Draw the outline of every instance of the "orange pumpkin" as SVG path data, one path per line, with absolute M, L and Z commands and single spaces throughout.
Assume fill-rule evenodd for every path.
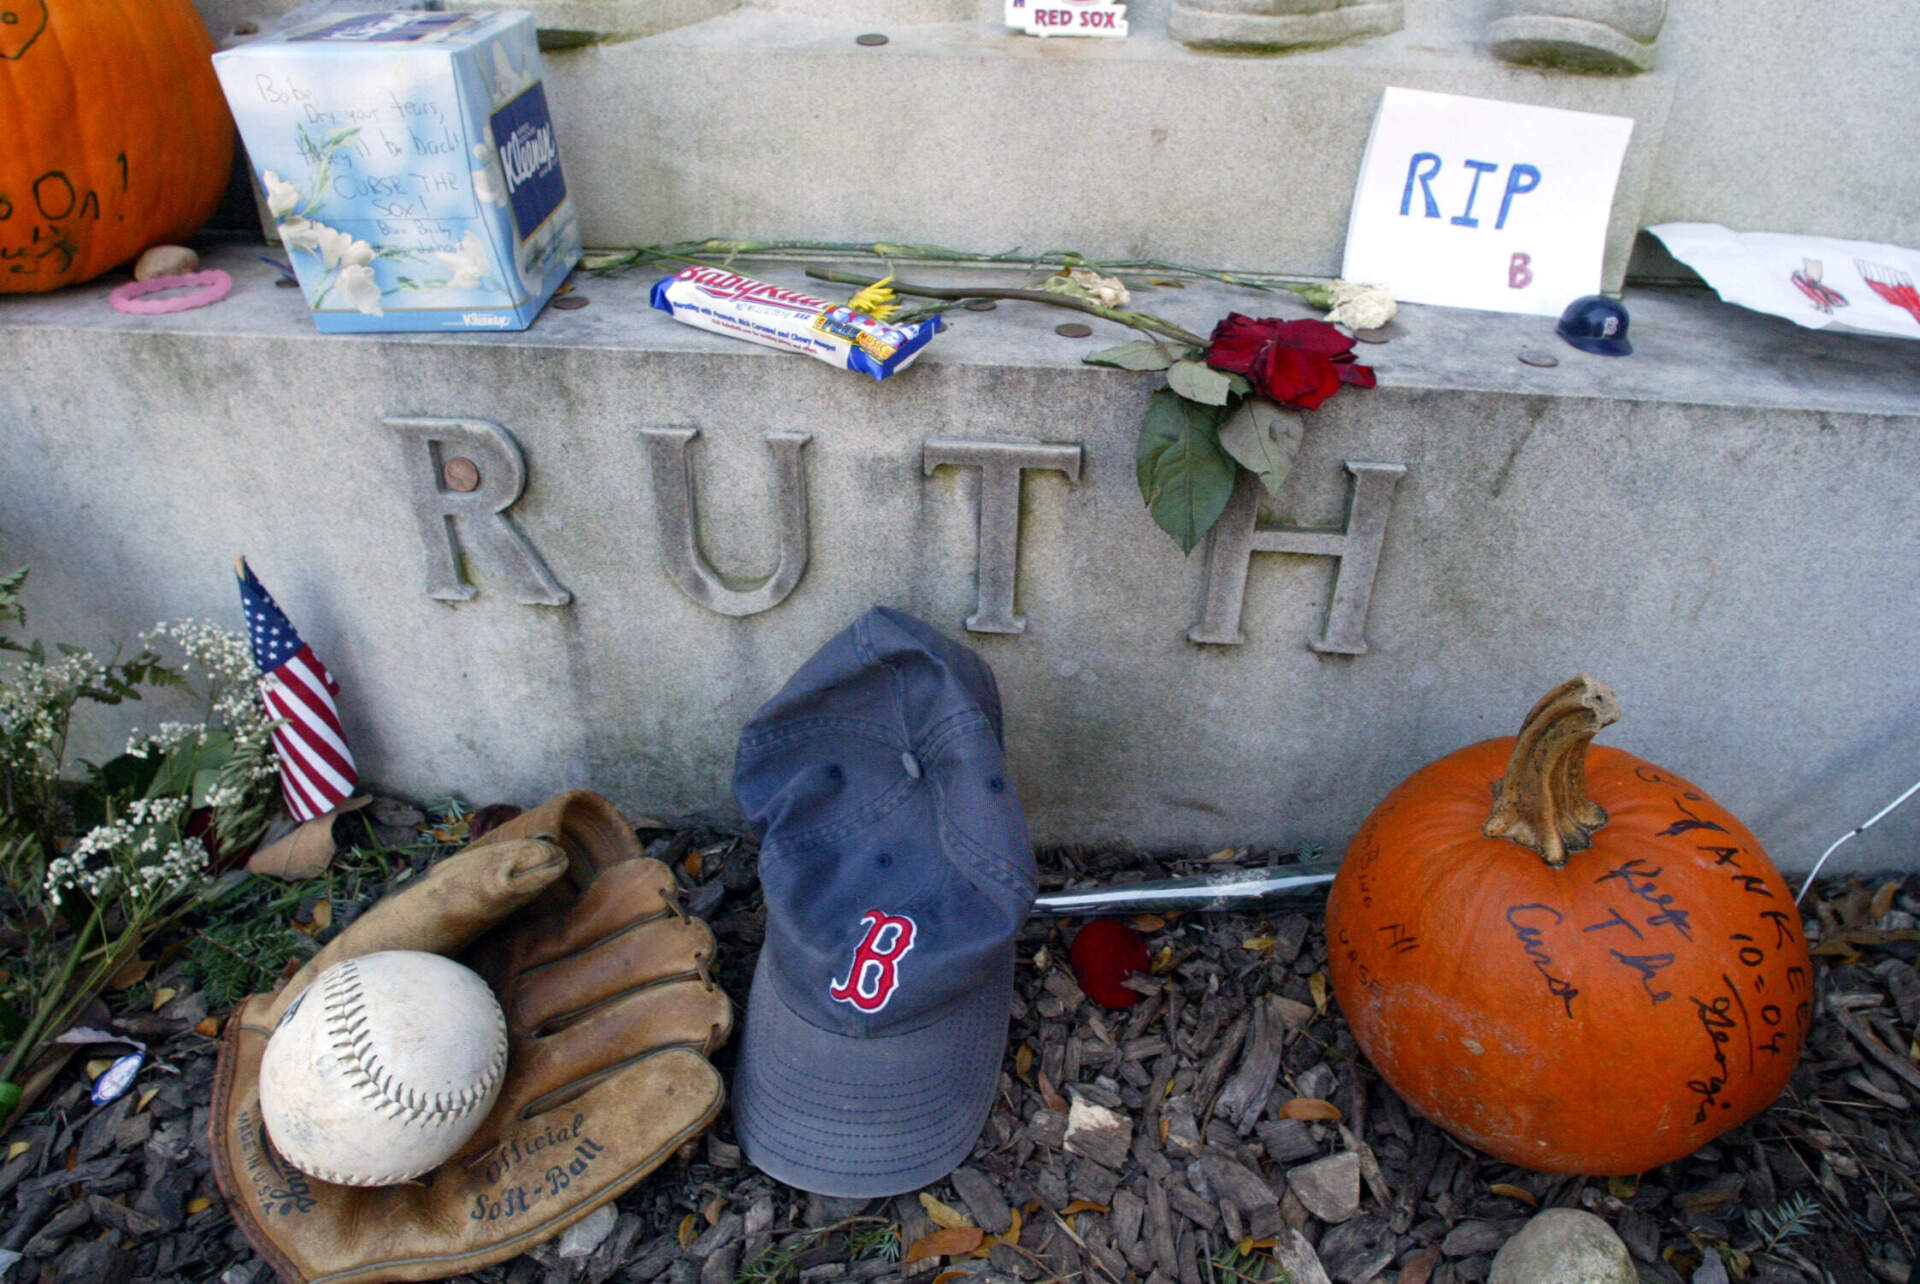
M 1757 841 L 1740 822 L 1687 780 L 1617 749 L 1589 746 L 1597 730 L 1619 718 L 1613 693 L 1582 676 L 1558 688 L 1534 707 L 1519 735 L 1471 745 L 1421 769 L 1396 788 L 1361 825 L 1331 888 L 1327 924 L 1334 992 L 1360 1046 L 1385 1079 L 1409 1104 L 1459 1138 L 1500 1159 L 1537 1169 L 1598 1175 L 1634 1174 L 1682 1157 L 1772 1104 L 1792 1073 L 1811 1017 L 1814 978 L 1794 899 Z
M 0 0 L 0 213 L 0 293 L 38 292 L 88 280 L 128 260 L 151 245 L 187 238 L 209 218 L 226 190 L 232 165 L 233 125 L 210 62 L 213 46 L 191 0 Z

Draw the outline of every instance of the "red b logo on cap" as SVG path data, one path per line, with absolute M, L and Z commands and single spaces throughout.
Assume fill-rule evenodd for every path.
M 884 1008 L 898 985 L 897 964 L 913 946 L 917 928 L 911 917 L 891 915 L 872 909 L 862 917 L 868 929 L 856 951 L 846 979 L 833 983 L 828 992 L 833 999 L 851 1004 L 863 1012 L 874 1013 Z

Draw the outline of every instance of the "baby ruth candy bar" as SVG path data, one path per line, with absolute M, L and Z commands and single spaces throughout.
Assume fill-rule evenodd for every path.
M 911 363 L 942 325 L 939 317 L 908 325 L 892 325 L 847 307 L 718 268 L 693 266 L 652 286 L 651 304 L 685 324 L 771 347 L 804 353 L 835 366 L 883 380 Z

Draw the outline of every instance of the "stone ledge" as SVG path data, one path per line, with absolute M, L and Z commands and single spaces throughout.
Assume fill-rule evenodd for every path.
M 1920 421 L 1911 343 L 1804 331 L 1688 294 L 1630 294 L 1636 356 L 1609 361 L 1563 347 L 1546 321 L 1409 306 L 1392 343 L 1365 349 L 1381 387 L 1342 395 L 1314 415 L 1277 521 L 1337 531 L 1350 505 L 1350 462 L 1400 465 L 1363 627 L 1364 655 L 1311 650 L 1327 626 L 1336 566 L 1323 556 L 1253 556 L 1235 647 L 1188 642 L 1207 600 L 1208 553 L 1185 558 L 1144 516 L 1133 480 L 1133 445 L 1150 380 L 1080 364 L 1084 351 L 1129 337 L 1115 326 L 1074 342 L 1053 333 L 1059 312 L 1021 304 L 959 317 L 916 367 L 883 384 L 680 326 L 644 306 L 650 274 L 576 281 L 586 309 L 547 313 L 524 335 L 321 337 L 249 247 L 208 256 L 236 276 L 233 298 L 211 309 L 152 319 L 113 313 L 102 286 L 0 303 L 0 329 L 16 366 L 0 397 L 10 465 L 0 476 L 0 549 L 33 570 L 28 602 L 36 634 L 99 645 L 184 614 L 234 621 L 231 556 L 244 551 L 343 684 L 342 711 L 370 778 L 403 792 L 456 788 L 474 801 L 534 801 L 568 785 L 594 785 L 635 809 L 726 817 L 732 743 L 742 722 L 818 643 L 876 600 L 912 610 L 975 645 L 1000 674 L 1018 786 L 1040 842 L 1340 847 L 1366 810 L 1411 769 L 1466 741 L 1506 733 L 1542 690 L 1582 668 L 1617 686 L 1628 716 L 1606 739 L 1689 776 L 1746 820 L 1790 870 L 1896 793 L 1920 747 L 1908 638 L 1920 627 L 1912 564 Z M 388 419 L 484 420 L 507 430 L 524 459 L 528 484 L 508 512 L 570 604 L 520 605 L 515 568 L 459 518 L 465 602 L 430 598 L 415 457 Z M 690 429 L 700 547 L 726 590 L 770 572 L 777 552 L 771 435 L 803 433 L 808 558 L 789 597 L 758 615 L 723 617 L 687 598 L 668 573 L 653 475 L 658 429 Z M 1080 476 L 1039 466 L 1023 475 L 1013 588 L 1022 634 L 968 633 L 979 608 L 979 467 L 927 466 L 934 442 L 1051 443 L 1079 451 Z M 1202 331 L 1227 310 L 1306 315 L 1296 300 L 1201 284 L 1143 293 L 1138 304 Z M 1899 864 L 1917 826 L 1898 814 L 1841 852 L 1861 868 Z M 1552 370 L 1519 364 L 1523 346 L 1556 352 Z M 796 268 L 749 270 L 804 287 Z

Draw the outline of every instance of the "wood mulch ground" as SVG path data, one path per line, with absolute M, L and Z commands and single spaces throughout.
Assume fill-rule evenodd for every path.
M 513 1284 L 938 1281 L 957 1270 L 987 1281 L 1055 1280 L 1105 1284 L 1456 1283 L 1486 1280 L 1492 1255 L 1537 1207 L 1572 1206 L 1594 1211 L 1622 1235 L 1644 1280 L 1661 1284 L 1866 1284 L 1920 1279 L 1920 1075 L 1912 1056 L 1920 1006 L 1920 876 L 1825 884 L 1804 908 L 1820 966 L 1817 1015 L 1800 1069 L 1776 1107 L 1684 1160 L 1629 1181 L 1554 1177 L 1500 1164 L 1469 1150 L 1409 1111 L 1360 1058 L 1337 1009 L 1320 998 L 1327 954 L 1316 902 L 1259 915 L 1190 915 L 1148 924 L 1152 948 L 1176 960 L 1134 1009 L 1113 1013 L 1083 998 L 1065 962 L 1073 924 L 1034 920 L 1023 935 L 1013 1024 L 998 1101 L 969 1164 L 924 1194 L 866 1203 L 828 1200 L 779 1185 L 744 1163 L 726 1118 L 647 1181 L 558 1240 L 469 1278 Z M 208 1013 L 179 964 L 161 980 L 184 990 L 158 1011 L 127 1018 L 154 1046 L 139 1091 L 93 1110 L 78 1076 L 0 1139 L 0 1154 L 25 1146 L 0 1168 L 0 1248 L 22 1252 L 6 1284 L 184 1280 L 263 1284 L 271 1278 L 230 1221 L 209 1173 L 205 1139 L 215 1043 L 194 1029 Z M 711 920 L 721 944 L 720 979 L 742 1005 L 764 922 L 751 846 L 719 833 L 645 831 L 653 853 L 682 871 L 691 907 Z M 1198 867 L 1115 852 L 1070 851 L 1043 856 L 1049 886 L 1165 876 Z M 904 1260 L 910 1249 L 955 1215 L 982 1232 L 972 1253 Z M 1295 1097 L 1332 1103 L 1338 1120 L 1284 1118 L 1280 1109 Z M 1798 1201 L 1813 1212 L 1782 1226 Z

